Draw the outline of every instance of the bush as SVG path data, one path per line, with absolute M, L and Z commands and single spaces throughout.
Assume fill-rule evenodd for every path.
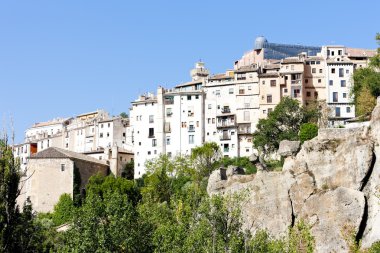
M 300 126 L 300 130 L 299 135 L 301 143 L 303 143 L 303 142 L 311 139 L 317 136 L 318 134 L 318 127 L 316 124 L 312 123 L 305 123 Z
M 68 222 L 72 220 L 75 207 L 72 199 L 70 195 L 68 194 L 62 194 L 58 202 L 54 207 L 54 211 L 52 215 L 52 218 L 54 225 L 58 226 Z
M 250 162 L 248 157 L 239 157 L 233 158 L 227 157 L 223 157 L 220 162 L 224 167 L 227 167 L 231 165 L 237 166 L 245 169 L 246 174 L 253 174 L 257 172 L 257 169 L 255 165 Z

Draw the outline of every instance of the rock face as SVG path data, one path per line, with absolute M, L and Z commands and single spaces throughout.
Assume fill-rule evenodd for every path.
M 362 247 L 367 248 L 380 239 L 380 159 L 375 159 L 380 157 L 380 99 L 372 114 L 372 118 L 369 127 L 365 127 L 346 129 L 323 129 L 319 131 L 318 137 L 304 143 L 298 153 L 299 148 L 296 143 L 281 141 L 279 155 L 288 156 L 285 161 L 282 172 L 260 172 L 255 175 L 240 175 L 237 170 L 230 168 L 228 173 L 223 173 L 216 171 L 210 176 L 208 188 L 209 194 L 243 191 L 248 191 L 247 201 L 242 204 L 244 226 L 254 233 L 261 229 L 266 229 L 273 237 L 280 238 L 287 234 L 289 226 L 302 219 L 310 225 L 312 234 L 315 240 L 315 252 L 349 252 L 349 247 L 345 233 L 351 232 L 356 234 L 356 238 L 362 240 Z
M 316 194 L 307 199 L 300 212 L 299 217 L 311 225 L 311 232 L 313 235 L 316 243 L 315 248 L 316 252 L 349 252 L 349 246 L 341 234 L 352 232 L 348 230 L 358 231 L 359 227 L 361 223 L 365 207 L 365 201 L 364 194 L 361 192 L 347 188 L 339 187 L 337 189 Z
M 279 145 L 278 154 L 282 156 L 290 156 L 295 154 L 298 152 L 300 145 L 300 141 L 294 141 L 282 140 Z

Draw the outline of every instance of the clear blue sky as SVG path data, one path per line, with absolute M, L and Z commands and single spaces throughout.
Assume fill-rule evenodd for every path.
M 57 117 L 64 117 L 103 108 L 115 115 L 128 110 L 130 103 L 142 92 L 155 91 L 158 84 L 167 87 L 189 80 L 189 71 L 198 59 L 202 59 L 213 74 L 233 67 L 233 62 L 253 47 L 255 36 L 264 35 L 270 42 L 312 45 L 339 44 L 354 47 L 373 48 L 377 46 L 374 39 L 376 32 L 380 32 L 380 1 L 365 0 L 325 1 L 193 1 L 116 1 L 77 0 L 45 1 L 12 1 L 0 1 L 0 115 L 3 123 L 11 115 L 14 119 L 16 142 L 23 140 L 24 130 L 35 122 L 45 121 Z

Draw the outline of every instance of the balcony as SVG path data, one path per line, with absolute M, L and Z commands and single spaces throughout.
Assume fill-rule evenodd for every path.
M 302 81 L 300 80 L 291 80 L 291 85 L 301 85 L 302 83 Z
M 222 114 L 229 113 L 231 113 L 231 111 L 229 107 L 225 107 L 221 109 Z
M 251 130 L 251 126 L 250 124 L 246 124 L 242 125 L 239 124 L 238 130 L 238 134 L 252 134 Z
M 231 135 L 227 133 L 224 133 L 220 135 L 219 138 L 221 141 L 226 140 L 231 140 Z
M 195 127 L 193 126 L 189 126 L 188 131 L 189 132 L 195 132 Z
M 233 113 L 232 115 L 222 116 L 217 116 L 217 128 L 234 127 L 236 127 L 235 115 Z

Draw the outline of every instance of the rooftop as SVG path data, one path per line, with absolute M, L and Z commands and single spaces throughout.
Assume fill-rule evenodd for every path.
M 89 156 L 71 151 L 70 151 L 55 147 L 51 147 L 32 155 L 30 159 L 60 159 L 64 158 L 80 160 L 88 162 L 95 163 L 103 165 L 108 166 L 106 162 L 104 161 L 99 160 Z

